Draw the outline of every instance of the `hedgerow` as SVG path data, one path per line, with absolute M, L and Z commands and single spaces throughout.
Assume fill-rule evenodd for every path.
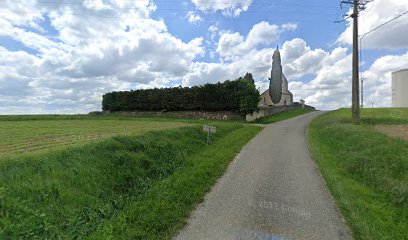
M 121 91 L 111 92 L 103 95 L 102 108 L 105 111 L 173 111 L 232 111 L 237 112 L 243 115 L 256 111 L 259 100 L 259 92 L 256 88 L 252 74 L 248 73 L 244 76 L 232 81 L 228 80 L 222 83 L 210 84 L 206 84 L 201 86 L 185 87 L 158 88 L 141 90 Z

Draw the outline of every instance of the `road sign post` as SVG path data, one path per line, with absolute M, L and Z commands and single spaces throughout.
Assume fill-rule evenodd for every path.
M 210 137 L 211 133 L 216 133 L 216 127 L 210 126 L 205 125 L 204 127 L 203 125 L 203 131 L 207 132 L 207 144 L 211 143 L 210 142 Z

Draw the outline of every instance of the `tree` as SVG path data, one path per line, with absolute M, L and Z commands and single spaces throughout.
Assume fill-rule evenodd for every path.
M 260 94 L 256 87 L 254 82 L 255 82 L 251 73 L 247 73 L 244 77 L 237 80 L 239 85 L 239 90 L 238 94 L 240 99 L 240 102 L 239 111 L 241 115 L 245 115 L 253 112 L 257 110 L 258 110 L 258 106 L 260 98 Z

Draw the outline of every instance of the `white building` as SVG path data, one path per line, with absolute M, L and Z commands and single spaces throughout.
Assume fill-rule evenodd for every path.
M 408 69 L 402 69 L 404 70 L 397 71 L 392 73 L 392 106 L 395 107 L 408 107 Z

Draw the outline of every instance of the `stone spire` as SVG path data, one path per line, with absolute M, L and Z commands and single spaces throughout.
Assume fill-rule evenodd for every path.
M 279 50 L 277 45 L 277 49 L 274 51 L 272 59 L 272 66 L 270 82 L 269 88 L 269 92 L 273 103 L 276 104 L 280 102 L 282 95 L 282 82 L 283 76 L 281 62 L 281 58 Z

